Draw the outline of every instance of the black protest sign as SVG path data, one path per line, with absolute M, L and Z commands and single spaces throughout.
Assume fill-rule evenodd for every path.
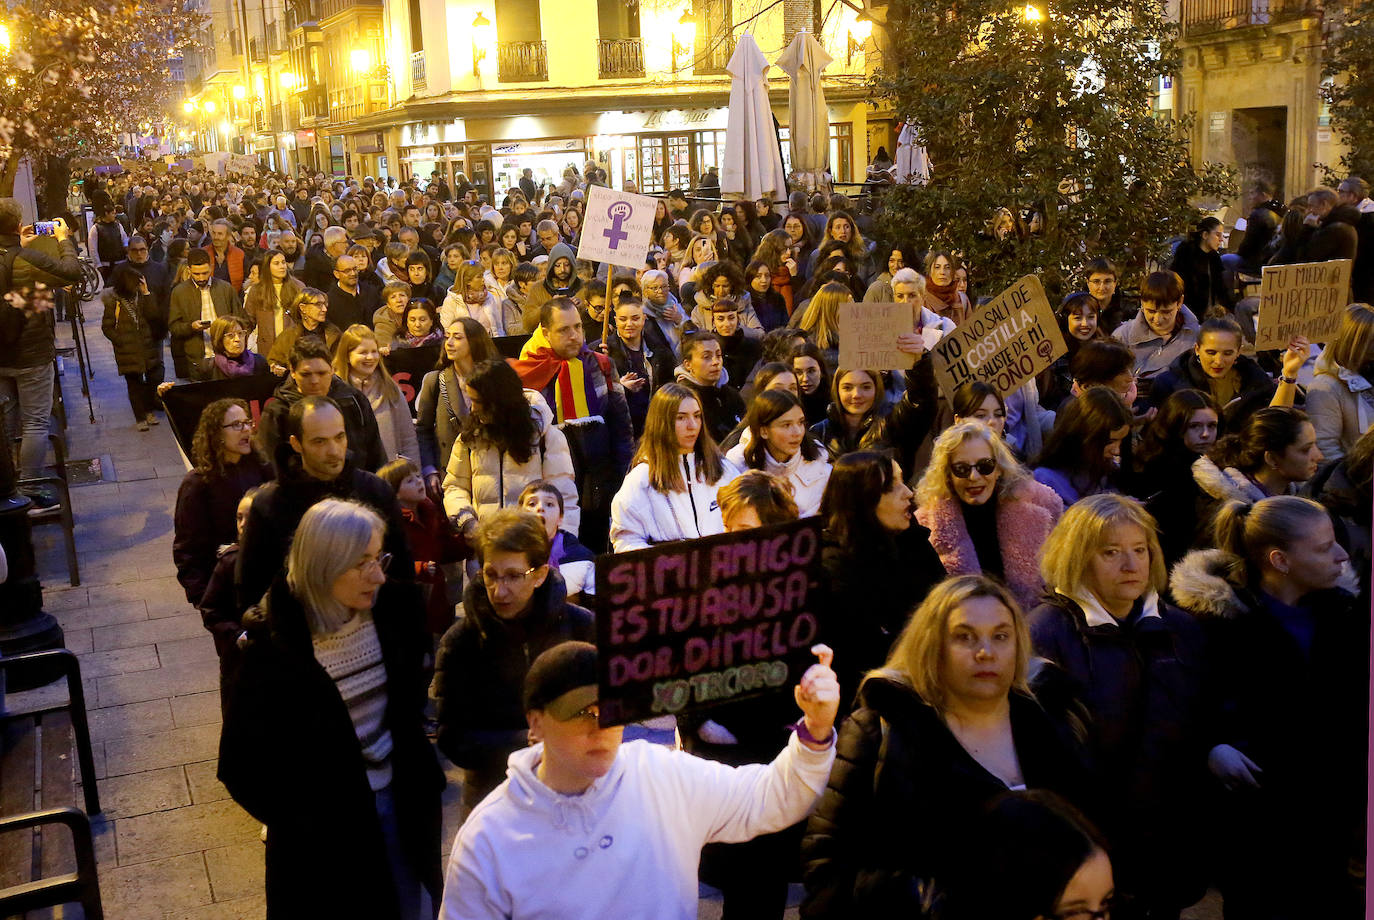
M 208 405 L 217 400 L 227 398 L 243 399 L 248 403 L 255 430 L 264 407 L 281 381 L 275 375 L 254 375 L 221 380 L 179 385 L 170 388 L 161 397 L 173 433 L 184 454 L 190 458 L 192 440 L 201 414 Z
M 495 337 L 493 341 L 499 353 L 503 358 L 512 360 L 520 358 L 522 349 L 531 336 L 527 334 Z
M 821 522 L 818 518 L 597 557 L 597 631 L 600 719 L 604 726 L 693 710 L 792 687 L 815 659 L 809 650 L 819 637 Z
M 1067 347 L 1042 285 L 1036 276 L 1028 275 L 1021 278 L 991 301 L 971 309 L 966 320 L 931 348 L 936 376 L 946 396 L 951 398 L 958 386 L 969 380 L 978 379 L 990 384 L 1005 398 L 1068 351 Z
M 416 414 L 415 403 L 425 374 L 436 367 L 442 345 L 427 345 L 415 348 L 394 348 L 385 358 L 386 368 L 398 386 L 410 409 L 412 416 Z

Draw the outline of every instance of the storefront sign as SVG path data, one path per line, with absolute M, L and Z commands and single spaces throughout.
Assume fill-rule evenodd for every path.
M 296 131 L 296 144 L 298 148 L 314 147 L 316 143 L 314 131 L 303 131 Z
M 1017 281 L 995 299 L 971 311 L 969 318 L 931 348 L 937 380 L 950 398 L 959 385 L 973 378 L 991 384 L 1004 398 L 1067 352 L 1067 346 L 1038 277 L 1028 274 Z
M 557 140 L 533 141 L 526 141 L 492 144 L 492 156 L 507 156 L 540 153 L 557 153 L 582 150 L 583 144 L 582 140 L 569 138 Z
M 586 215 L 577 253 L 579 258 L 635 269 L 642 269 L 652 240 L 653 221 L 657 205 L 656 198 L 618 191 L 598 186 L 591 186 L 586 205 Z
M 638 551 L 600 556 L 596 559 L 599 610 L 596 617 L 601 725 L 612 725 L 701 708 L 792 687 L 814 660 L 809 650 L 819 637 L 821 523 L 817 517 L 794 522 L 695 540 L 669 543 Z
M 1349 301 L 1352 260 L 1332 260 L 1326 262 L 1265 266 L 1262 275 L 1256 346 L 1258 350 L 1285 348 L 1292 338 L 1302 336 L 1312 342 L 1325 343 L 1333 341 Z
M 884 370 L 911 368 L 913 356 L 897 350 L 897 335 L 913 332 L 912 309 L 911 304 L 850 302 L 839 306 L 838 311 L 839 341 L 839 367 L 847 369 L 867 369 Z

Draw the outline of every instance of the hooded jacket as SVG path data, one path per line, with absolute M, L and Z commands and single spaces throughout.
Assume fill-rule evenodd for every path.
M 538 920 L 695 920 L 698 908 L 697 869 L 704 844 L 740 842 L 790 826 L 806 816 L 822 791 L 835 756 L 833 748 L 812 752 L 793 736 L 772 763 L 731 767 L 640 740 L 621 745 L 608 773 L 577 797 L 557 794 L 536 777 L 544 746 L 535 745 L 510 755 L 507 780 L 476 808 L 458 832 L 448 864 L 441 917 L 518 917 Z
M 717 497 L 718 488 L 733 480 L 740 473 L 729 460 L 723 459 L 723 473 L 717 481 L 709 483 L 697 479 L 695 453 L 682 456 L 686 489 L 666 494 L 658 491 L 650 484 L 648 463 L 641 462 L 631 469 L 611 502 L 610 542 L 615 553 L 646 548 L 658 543 L 690 539 L 724 533 L 724 525 Z
M 471 305 L 467 303 L 462 293 L 451 287 L 447 291 L 439 311 L 440 323 L 446 330 L 460 318 L 466 317 L 478 321 L 491 337 L 499 337 L 519 334 L 524 325 L 521 313 L 518 309 L 507 309 L 502 298 L 497 297 L 489 288 L 484 290 L 484 299 L 481 304 Z
M 1112 333 L 1112 337 L 1130 347 L 1135 357 L 1134 370 L 1137 377 L 1152 378 L 1167 369 L 1179 356 L 1190 352 L 1196 343 L 1200 324 L 1196 316 L 1185 304 L 1179 311 L 1180 323 L 1169 336 L 1162 336 L 1154 332 L 1146 321 L 1142 310 Z
M 553 422 L 553 415 L 539 392 L 527 389 L 523 392 L 535 430 L 535 439 L 529 459 L 522 464 L 486 440 L 472 440 L 467 434 L 460 434 L 451 452 L 443 484 L 445 512 L 461 531 L 470 521 L 480 518 L 497 509 L 516 504 L 521 491 L 531 482 L 541 479 L 553 483 L 563 496 L 564 524 L 575 533 L 581 521 L 573 463 L 566 436 Z
M 675 380 L 692 390 L 696 396 L 701 408 L 704 426 L 718 445 L 744 417 L 746 410 L 743 400 L 736 389 L 729 385 L 729 374 L 723 366 L 719 381 L 714 384 L 699 382 L 683 364 L 674 369 Z
M 547 274 L 542 282 L 532 285 L 527 299 L 523 307 L 523 327 L 532 330 L 540 325 L 539 318 L 540 309 L 545 302 L 557 296 L 566 296 L 575 297 L 581 289 L 582 283 L 576 272 L 577 260 L 573 249 L 565 243 L 560 242 L 554 246 L 550 252 L 547 265 Z M 567 288 L 554 288 L 553 270 L 557 261 L 564 258 L 570 261 L 572 272 Z
M 1063 502 L 1053 489 L 1028 478 L 997 497 L 996 517 L 998 540 L 1002 556 L 1004 580 L 1023 607 L 1028 609 L 1038 602 L 1044 589 L 1039 570 L 1040 551 L 1063 510 Z M 963 516 L 962 503 L 951 496 L 917 508 L 915 519 L 930 531 L 930 541 L 949 575 L 977 574 L 982 572 L 975 548 Z
M 1316 432 L 1317 444 L 1326 460 L 1340 459 L 1352 450 L 1362 434 L 1374 426 L 1374 382 L 1335 363 L 1331 356 L 1331 351 L 1328 347 L 1317 360 L 1313 379 L 1307 390 L 1306 410 Z
M 543 584 L 534 590 L 529 611 L 511 621 L 500 618 L 492 607 L 482 579 L 469 579 L 463 598 L 464 616 L 448 628 L 441 639 L 435 664 L 434 691 L 437 705 L 438 747 L 451 762 L 465 769 L 485 773 L 499 768 L 510 753 L 528 744 L 527 723 L 522 702 L 524 680 L 531 662 L 547 649 L 564 641 L 595 641 L 592 612 L 566 602 L 566 586 L 558 572 L 551 568 Z

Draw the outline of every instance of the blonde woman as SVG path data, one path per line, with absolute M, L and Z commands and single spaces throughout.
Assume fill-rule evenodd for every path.
M 414 422 L 408 405 L 398 386 L 386 369 L 375 333 L 363 324 L 353 324 L 340 335 L 333 364 L 333 373 L 362 393 L 372 407 L 386 458 L 390 460 L 403 457 L 418 464 L 421 458 Z
M 1087 777 L 1028 688 L 1030 641 L 1021 609 L 1012 594 L 996 580 L 975 574 L 947 579 L 932 589 L 910 618 L 882 668 L 869 673 L 860 688 L 856 708 L 840 729 L 836 758 L 848 768 L 835 771 L 808 825 L 803 843 L 804 915 L 822 917 L 921 917 L 921 889 L 937 888 L 959 866 L 952 862 L 970 823 L 990 801 L 1008 790 L 1047 789 L 1081 802 Z M 894 836 L 879 828 L 919 828 L 920 832 Z
M 1335 340 L 1329 344 L 1316 363 L 1316 372 L 1308 389 L 1306 409 L 1317 434 L 1317 445 L 1327 461 L 1341 459 L 1352 450 L 1362 434 L 1374 427 L 1374 306 L 1355 302 L 1347 307 Z
M 448 291 L 439 312 L 439 323 L 444 328 L 449 328 L 458 318 L 467 317 L 477 320 L 492 337 L 499 337 L 508 334 L 506 322 L 507 318 L 502 307 L 502 298 L 492 292 L 485 279 L 485 272 L 479 262 L 464 262 L 458 267 L 453 285 Z M 510 318 L 517 328 L 521 328 L 518 315 Z
M 828 282 L 820 287 L 804 309 L 793 314 L 790 324 L 810 334 L 817 347 L 821 349 L 832 371 L 838 364 L 839 342 L 838 309 L 840 305 L 854 301 L 854 296 L 847 286 L 836 282 Z
M 1053 490 L 1037 482 L 1017 461 L 1005 441 L 983 422 L 966 420 L 947 429 L 936 439 L 928 465 L 916 488 L 917 521 L 930 531 L 930 541 L 949 574 L 982 574 L 1002 578 L 1023 606 L 1029 607 L 1039 600 L 1043 587 L 1038 563 L 1040 550 L 1063 511 L 1063 503 Z
M 716 499 L 717 489 L 731 481 L 739 472 L 721 453 L 705 426 L 701 406 L 692 390 L 678 383 L 667 383 L 655 393 L 649 405 L 644 432 L 628 473 L 612 502 L 610 536 L 615 553 L 643 548 L 660 543 L 724 533 L 724 522 Z
M 506 289 L 512 282 L 517 259 L 513 253 L 499 246 L 490 252 L 490 268 L 484 274 L 484 283 L 489 293 L 500 302 L 506 298 Z
M 1050 593 L 1027 617 L 1035 653 L 1055 663 L 1075 681 L 1088 714 L 1086 746 L 1101 775 L 1115 778 L 1104 789 L 1099 819 L 1112 835 L 1123 891 L 1149 907 L 1149 915 L 1168 916 L 1197 901 L 1205 891 L 1203 832 L 1197 817 L 1205 811 L 1201 800 L 1203 633 L 1193 617 L 1161 599 L 1168 575 L 1152 516 L 1133 498 L 1104 493 L 1083 498 L 1068 509 L 1043 544 L 1040 571 Z M 1126 883 L 1145 879 L 1150 883 L 1132 890 Z

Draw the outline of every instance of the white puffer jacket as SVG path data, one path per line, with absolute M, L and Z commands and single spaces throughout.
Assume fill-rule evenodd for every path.
M 460 435 L 452 450 L 443 483 L 445 511 L 460 530 L 472 519 L 480 519 L 492 510 L 515 505 L 523 488 L 532 481 L 543 479 L 556 485 L 564 499 L 564 528 L 573 533 L 578 531 L 580 515 L 573 463 L 565 435 L 553 422 L 552 412 L 538 391 L 526 389 L 524 393 L 537 431 L 535 444 L 529 460 L 522 464 L 488 442 L 469 443 L 467 435 Z
M 485 299 L 481 305 L 469 305 L 461 294 L 451 287 L 448 291 L 439 311 L 441 325 L 447 330 L 458 318 L 469 317 L 480 323 L 492 337 L 500 337 L 509 334 L 507 327 L 507 317 L 502 308 L 502 301 L 492 294 L 491 290 L 487 289 Z
M 718 489 L 733 480 L 740 472 L 729 460 L 725 460 L 722 476 L 714 484 L 697 480 L 695 455 L 685 455 L 683 459 L 687 487 L 681 491 L 665 494 L 654 489 L 650 484 L 648 463 L 639 463 L 631 469 L 612 501 L 610 535 L 614 553 L 642 549 L 658 543 L 691 539 L 723 533 L 724 525 L 717 497 Z
M 818 446 L 819 458 L 814 460 L 805 460 L 800 451 L 785 463 L 778 463 L 767 450 L 763 450 L 764 472 L 790 482 L 793 489 L 793 497 L 801 517 L 813 516 L 819 512 L 822 497 L 832 469 L 824 449 Z M 744 454 L 748 445 L 742 436 L 741 441 L 727 453 L 727 459 L 742 471 L 749 468 Z

